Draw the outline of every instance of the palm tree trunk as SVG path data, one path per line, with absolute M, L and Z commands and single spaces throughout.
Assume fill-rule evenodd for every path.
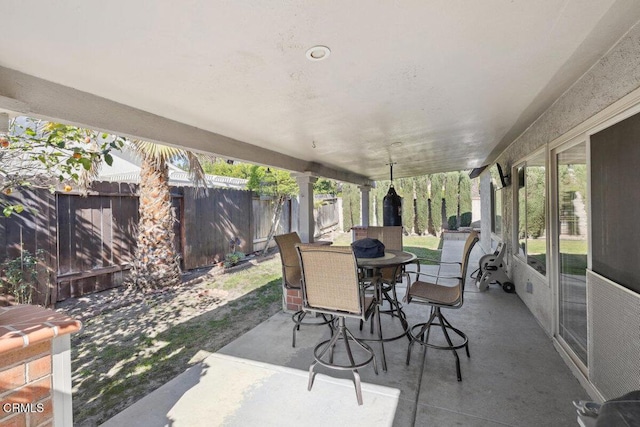
M 139 193 L 139 214 L 137 247 L 132 265 L 131 280 L 136 287 L 144 290 L 161 288 L 178 284 L 180 283 L 180 270 L 178 258 L 174 246 L 174 234 L 173 227 L 175 219 L 171 207 L 171 198 L 168 174 L 168 169 L 165 162 L 153 166 L 143 155 Z

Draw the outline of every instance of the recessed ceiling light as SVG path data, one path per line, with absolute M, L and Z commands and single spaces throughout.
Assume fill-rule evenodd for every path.
M 325 46 L 318 45 L 310 48 L 306 51 L 306 56 L 308 60 L 315 61 L 319 61 L 327 58 L 330 54 L 330 49 Z
M 402 147 L 403 143 L 399 141 L 397 142 L 393 142 L 391 145 L 391 147 L 396 148 Z

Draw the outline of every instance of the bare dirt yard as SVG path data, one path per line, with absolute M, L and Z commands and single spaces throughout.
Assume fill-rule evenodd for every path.
M 56 307 L 83 322 L 83 330 L 72 336 L 72 370 L 74 426 L 95 426 L 105 421 L 274 314 L 282 309 L 281 270 L 279 255 L 275 253 L 258 262 L 254 260 L 250 268 L 226 274 L 213 270 L 202 270 L 186 275 L 182 285 L 159 292 L 143 295 L 124 288 L 120 288 L 64 301 Z

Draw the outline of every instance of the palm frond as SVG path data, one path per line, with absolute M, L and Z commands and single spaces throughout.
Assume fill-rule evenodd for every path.
M 127 148 L 135 154 L 148 161 L 155 167 L 165 164 L 172 160 L 183 160 L 187 165 L 187 170 L 190 179 L 198 189 L 207 188 L 206 175 L 203 166 L 204 160 L 215 161 L 216 157 L 213 155 L 201 153 L 197 153 L 183 149 L 140 140 L 132 140 Z
M 185 157 L 185 150 L 146 141 L 138 140 L 132 140 L 128 146 L 128 147 L 133 153 L 146 160 L 155 167 L 159 167 L 173 158 L 180 157 Z

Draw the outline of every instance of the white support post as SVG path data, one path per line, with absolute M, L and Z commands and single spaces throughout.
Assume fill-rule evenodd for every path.
M 70 335 L 68 334 L 52 339 L 52 382 L 53 420 L 53 425 L 58 426 L 71 427 L 73 423 L 72 398 L 71 352 Z
M 369 212 L 370 200 L 370 195 L 371 185 L 363 185 L 358 187 L 361 192 L 361 225 L 366 227 L 369 226 L 370 220 Z
M 313 185 L 317 180 L 317 178 L 307 173 L 302 174 L 296 174 L 294 175 L 300 189 L 299 196 L 299 226 L 298 231 L 302 241 L 310 243 L 314 241 L 315 224 L 314 219 L 314 200 Z

